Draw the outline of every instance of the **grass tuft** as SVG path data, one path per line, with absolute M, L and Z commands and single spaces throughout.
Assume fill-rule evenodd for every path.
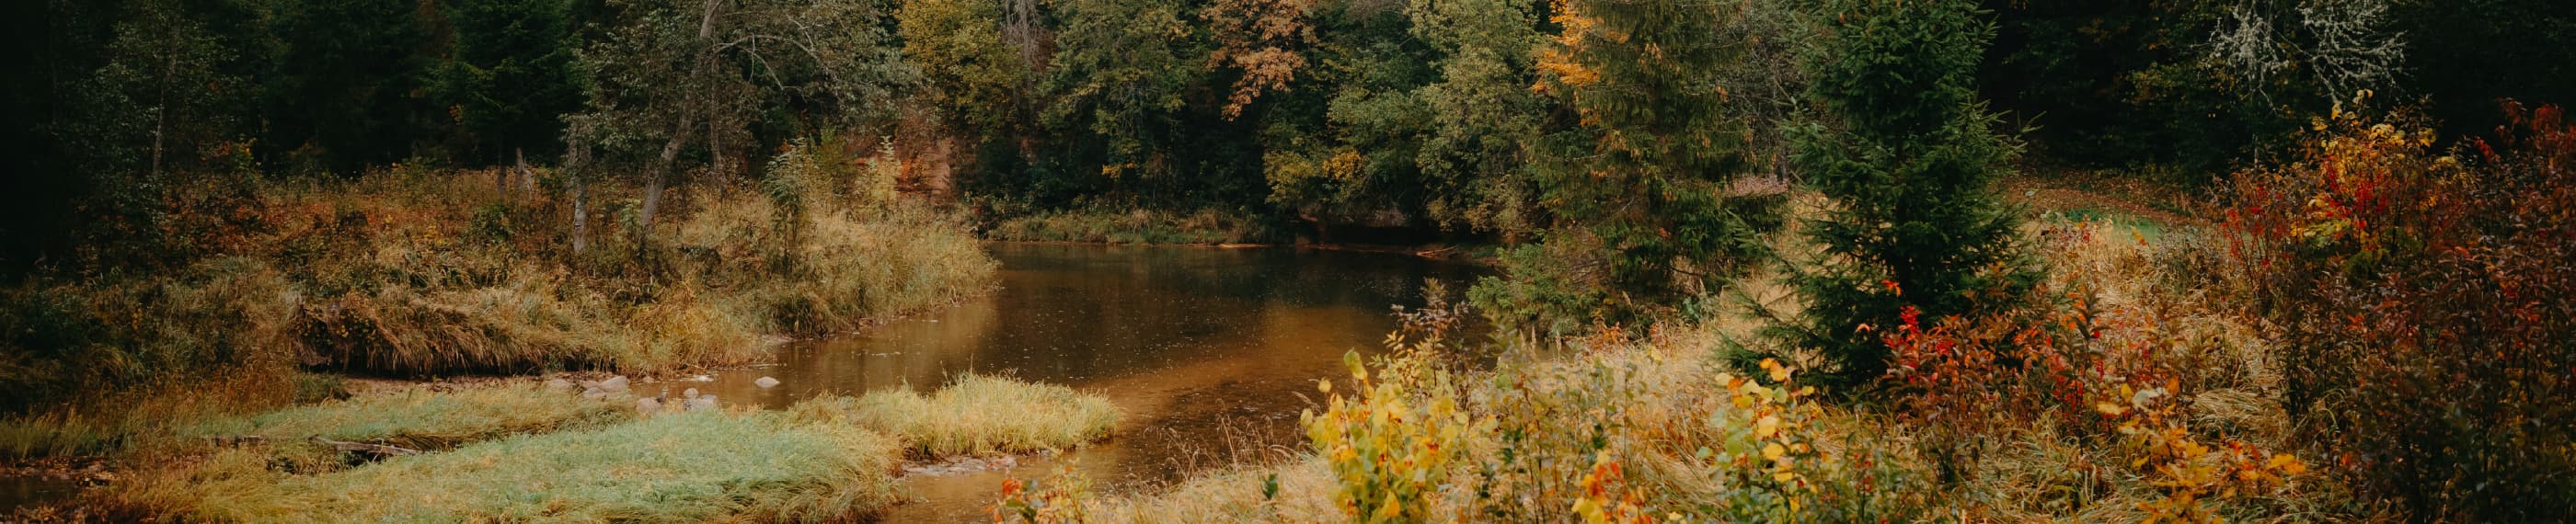
M 968 454 L 1011 453 L 1070 448 L 1109 436 L 1119 422 L 1120 410 L 1104 398 L 1058 385 L 1032 383 L 1008 378 L 966 374 L 937 392 L 925 396 L 908 390 L 877 392 L 855 399 L 844 397 L 812 400 L 791 410 L 800 417 L 848 421 L 903 437 L 912 454 L 932 457 Z

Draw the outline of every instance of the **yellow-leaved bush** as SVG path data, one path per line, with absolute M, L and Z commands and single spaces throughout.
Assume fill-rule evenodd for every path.
M 1349 515 L 1362 522 L 1419 522 L 1432 520 L 1435 498 L 1464 452 L 1469 438 L 1492 431 L 1491 419 L 1472 417 L 1460 408 L 1454 374 L 1433 365 L 1426 350 L 1438 344 L 1436 336 L 1408 344 L 1398 338 L 1396 354 L 1384 360 L 1375 378 L 1357 353 L 1347 354 L 1355 397 L 1333 396 L 1322 414 L 1309 411 L 1300 416 L 1316 449 L 1340 483 L 1336 499 Z M 1330 394 L 1333 382 L 1319 382 L 1319 389 Z

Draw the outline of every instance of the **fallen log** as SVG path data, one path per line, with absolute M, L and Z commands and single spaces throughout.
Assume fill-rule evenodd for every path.
M 420 451 L 396 446 L 333 440 L 317 436 L 308 437 L 308 441 L 328 446 L 343 452 L 369 453 L 381 457 L 420 455 Z M 204 437 L 208 442 L 221 446 L 234 446 L 269 442 L 269 437 L 258 435 L 225 435 Z
M 266 437 L 258 435 L 227 435 L 223 436 L 209 436 L 204 438 L 214 445 L 228 447 L 246 444 L 261 443 L 266 442 Z
M 345 452 L 354 452 L 371 453 L 381 457 L 420 455 L 421 451 L 386 445 L 330 440 L 318 436 L 314 436 L 309 439 L 314 442 L 324 444 Z

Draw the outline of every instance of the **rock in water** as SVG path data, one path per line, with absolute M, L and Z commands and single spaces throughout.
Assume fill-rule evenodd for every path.
M 774 387 L 778 385 L 780 381 L 772 377 L 764 376 L 756 380 L 755 383 L 758 387 L 766 389 Z
M 700 396 L 700 392 L 695 388 L 688 388 L 684 390 L 682 398 L 687 399 L 695 399 Z
M 622 393 L 628 391 L 629 380 L 621 374 L 601 383 L 602 389 L 612 393 Z
M 717 407 L 716 395 L 707 395 L 690 399 L 685 402 L 686 409 L 690 411 L 699 411 L 712 410 Z
M 569 392 L 573 389 L 573 384 L 561 378 L 554 378 L 545 382 L 545 387 L 548 391 L 560 393 Z
M 644 397 L 637 400 L 636 405 L 638 412 L 645 415 L 651 415 L 661 411 L 660 401 L 656 398 L 652 397 Z
M 601 399 L 609 396 L 606 392 L 596 389 L 586 389 L 582 395 L 583 398 L 588 399 Z

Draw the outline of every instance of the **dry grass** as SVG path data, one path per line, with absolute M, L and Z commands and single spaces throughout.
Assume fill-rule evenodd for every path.
M 1219 523 L 1282 522 L 1338 522 L 1346 518 L 1331 495 L 1337 486 L 1322 460 L 1309 457 L 1273 466 L 1227 469 L 1197 476 L 1161 492 L 1097 498 L 1084 502 L 1090 523 L 1157 524 L 1168 522 Z M 1265 485 L 1276 482 L 1275 495 L 1264 497 Z
M 964 375 L 932 394 L 924 395 L 907 390 L 877 392 L 855 399 L 844 397 L 811 400 L 792 409 L 801 417 L 846 421 L 903 437 L 906 447 L 916 456 L 936 457 L 969 454 L 1011 453 L 1067 449 L 1107 437 L 1117 426 L 1121 412 L 1105 398 L 1066 387 L 983 375 Z
M 899 452 L 893 439 L 851 426 L 796 423 L 782 413 L 699 412 L 658 417 L 587 431 L 517 436 L 414 457 L 403 457 L 343 470 L 309 474 L 279 470 L 275 452 L 252 449 L 225 450 L 202 460 L 160 471 L 85 501 L 210 522 L 440 522 L 541 520 L 571 522 L 642 521 L 673 522 L 728 520 L 813 522 L 858 520 L 899 500 L 890 478 Z
M 725 302 L 778 332 L 808 334 L 850 330 L 876 318 L 946 304 L 982 291 L 998 266 L 961 224 L 923 205 L 912 203 L 844 210 L 811 205 L 801 218 L 790 218 L 768 201 L 745 198 L 718 203 L 680 226 L 677 242 L 688 250 L 706 254 L 702 280 L 727 291 Z M 782 228 L 781 220 L 796 220 L 792 233 Z
M 698 224 L 760 224 L 770 218 L 750 206 L 711 206 L 692 213 L 678 203 L 659 240 L 639 244 L 608 209 L 594 209 L 589 253 L 569 253 L 568 201 L 553 191 L 504 197 L 491 187 L 491 172 L 441 172 L 399 167 L 350 182 L 299 181 L 257 184 L 238 207 L 222 209 L 222 226 L 192 230 L 186 242 L 230 255 L 151 275 L 91 275 L 63 281 L 34 280 L 0 292 L 0 362 L 0 413 L 19 413 L 18 422 L 0 422 L 0 448 L 20 455 L 96 451 L 124 433 L 121 411 L 152 391 L 194 389 L 245 401 L 239 409 L 269 408 L 293 399 L 296 365 L 410 375 L 591 369 L 650 374 L 765 360 L 767 333 L 811 334 L 850 329 L 879 318 L 943 304 L 986 289 L 995 265 L 961 222 L 927 206 L 829 203 L 812 207 L 805 233 L 790 242 L 762 244 L 762 237 Z M 600 184 L 593 205 L 614 201 L 621 188 Z

